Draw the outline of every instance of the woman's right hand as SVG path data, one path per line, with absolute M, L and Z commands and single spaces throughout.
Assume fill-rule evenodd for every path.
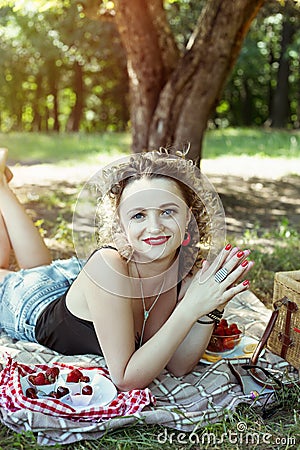
M 240 281 L 243 276 L 252 268 L 254 263 L 246 259 L 250 252 L 249 250 L 240 251 L 238 248 L 227 245 L 210 265 L 206 260 L 201 270 L 195 275 L 193 280 L 187 290 L 183 300 L 186 304 L 192 316 L 192 320 L 195 321 L 215 309 L 223 309 L 226 304 L 237 294 L 249 288 L 249 280 Z M 225 279 L 220 282 L 215 279 L 216 273 L 224 267 L 228 273 Z

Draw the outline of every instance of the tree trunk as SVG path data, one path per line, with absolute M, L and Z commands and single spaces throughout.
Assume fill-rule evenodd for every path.
M 49 80 L 49 87 L 50 93 L 53 97 L 53 109 L 52 114 L 54 121 L 53 127 L 53 131 L 58 132 L 60 131 L 59 112 L 58 90 L 58 83 L 59 75 L 57 70 L 56 67 L 55 61 L 50 61 L 49 64 L 48 74 Z
M 153 115 L 158 103 L 161 91 L 167 80 L 170 73 L 175 67 L 179 54 L 169 28 L 161 0 L 152 0 L 148 2 L 144 0 L 115 1 L 116 8 L 116 22 L 121 39 L 127 55 L 127 63 L 130 88 L 131 122 L 133 137 L 133 151 L 138 152 L 148 149 L 149 139 L 149 131 Z
M 74 83 L 73 88 L 76 95 L 76 99 L 75 104 L 72 110 L 68 120 L 67 127 L 67 131 L 75 132 L 79 131 L 80 124 L 83 113 L 84 103 L 84 92 L 83 73 L 82 66 L 76 61 L 73 66 L 74 70 Z
M 208 0 L 199 19 L 198 24 L 187 46 L 185 54 L 180 57 L 166 19 L 161 0 L 126 0 L 128 1 L 116 0 L 116 21 L 127 56 L 131 96 L 131 116 L 133 140 L 133 151 L 138 152 L 163 146 L 173 146 L 178 150 L 188 143 L 192 144 L 189 156 L 196 162 L 200 160 L 203 135 L 210 115 L 216 105 L 223 86 L 239 53 L 244 38 L 253 19 L 265 0 Z
M 39 72 L 36 77 L 36 81 L 37 87 L 36 93 L 34 99 L 32 103 L 33 115 L 32 127 L 33 131 L 36 131 L 41 132 L 42 130 L 42 118 L 41 109 L 40 102 L 41 104 L 41 99 L 43 99 L 42 86 L 43 78 L 42 76 Z
M 54 116 L 54 120 L 53 131 L 58 132 L 60 131 L 59 112 L 58 92 L 58 91 L 56 84 L 52 92 L 53 94 L 53 99 L 54 107 L 53 112 Z
M 247 79 L 243 79 L 242 82 L 242 89 L 241 102 L 242 106 L 241 113 L 242 122 L 243 126 L 251 126 L 252 123 L 253 125 L 253 105 L 252 92 L 249 86 L 248 81 Z
M 272 115 L 271 126 L 277 128 L 284 128 L 288 122 L 290 113 L 289 96 L 288 98 L 289 88 L 289 73 L 290 75 L 289 59 L 287 53 L 288 46 L 291 44 L 294 30 L 289 17 L 283 21 L 282 36 L 281 48 L 277 78 L 277 84 L 274 96 L 272 108 Z

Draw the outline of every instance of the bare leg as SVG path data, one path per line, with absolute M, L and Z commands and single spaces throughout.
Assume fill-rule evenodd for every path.
M 50 253 L 38 231 L 26 213 L 23 207 L 9 187 L 6 178 L 9 174 L 6 167 L 7 149 L 0 149 L 0 209 L 2 216 L 2 220 L 0 220 L 0 242 L 1 248 L 0 252 L 3 252 L 4 268 L 7 268 L 6 263 L 8 244 L 9 242 L 14 252 L 18 263 L 21 268 L 30 268 L 51 263 L 51 257 Z M 4 245 L 2 248 L 2 241 Z
M 11 249 L 11 245 L 7 231 L 2 215 L 0 213 L 0 264 L 0 268 L 7 269 L 8 269 L 10 260 Z

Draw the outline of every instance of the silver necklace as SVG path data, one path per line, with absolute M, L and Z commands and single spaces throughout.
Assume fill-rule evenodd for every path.
M 164 278 L 160 289 L 160 290 L 152 304 L 148 310 L 146 309 L 144 292 L 143 287 L 143 286 L 139 271 L 136 264 L 136 268 L 139 278 L 140 288 L 142 301 L 143 307 L 143 322 L 141 334 L 140 336 L 139 347 L 141 347 L 144 335 L 145 327 L 146 323 L 151 312 L 158 300 L 159 299 L 164 287 L 165 282 Z

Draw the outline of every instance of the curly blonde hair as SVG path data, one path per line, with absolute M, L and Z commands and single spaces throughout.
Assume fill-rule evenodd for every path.
M 191 212 L 191 218 L 187 230 L 191 236 L 191 240 L 188 246 L 180 248 L 180 271 L 186 274 L 192 270 L 195 266 L 199 267 L 203 259 L 206 258 L 213 241 L 223 228 L 222 214 L 223 210 L 220 200 L 212 186 L 191 160 L 187 160 L 183 154 L 171 155 L 164 149 L 132 155 L 124 161 L 103 170 L 101 174 L 101 181 L 98 185 L 99 203 L 96 220 L 98 231 L 97 241 L 99 246 L 114 242 L 117 246 L 119 252 L 127 261 L 131 258 L 132 250 L 120 228 L 120 226 L 113 213 L 117 211 L 121 201 L 123 190 L 129 183 L 142 178 L 169 178 L 177 184 L 187 205 Z

